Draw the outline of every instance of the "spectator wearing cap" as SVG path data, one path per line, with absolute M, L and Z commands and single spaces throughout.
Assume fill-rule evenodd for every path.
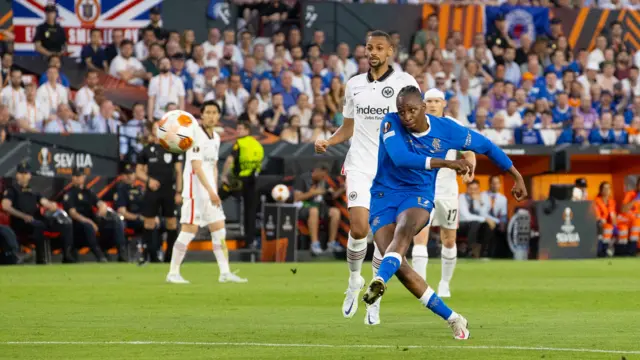
M 90 43 L 82 47 L 81 54 L 82 62 L 86 65 L 89 70 L 99 71 L 107 71 L 108 67 L 107 56 L 105 50 L 102 46 L 102 33 L 100 29 L 93 28 L 90 33 Z
M 49 114 L 54 114 L 56 111 L 59 105 L 68 103 L 68 89 L 58 82 L 59 74 L 58 67 L 52 66 L 47 69 L 47 82 L 43 84 L 38 88 L 36 96 L 36 101 L 39 107 L 42 107 L 45 112 Z
M 146 74 L 145 68 L 140 61 L 133 56 L 133 42 L 129 40 L 122 40 L 120 47 L 120 54 L 114 58 L 109 68 L 111 76 L 126 82 L 132 85 L 143 85 Z
M 597 83 L 601 86 L 602 90 L 606 90 L 613 93 L 613 88 L 616 83 L 618 83 L 618 79 L 614 75 L 615 69 L 615 65 L 611 62 L 606 61 L 602 63 L 602 74 L 598 74 L 596 78 L 597 79 Z
M 149 12 L 150 16 L 150 23 L 144 28 L 140 31 L 139 38 L 143 38 L 142 34 L 145 29 L 151 29 L 155 32 L 155 37 L 159 42 L 163 43 L 167 40 L 169 36 L 169 32 L 163 28 L 161 11 L 160 7 L 157 6 L 152 8 Z
M 16 172 L 16 178 L 12 186 L 5 190 L 2 201 L 2 209 L 10 215 L 11 227 L 20 237 L 26 237 L 36 245 L 36 263 L 41 264 L 46 263 L 45 231 L 53 231 L 60 232 L 63 252 L 63 263 L 75 262 L 73 254 L 73 236 L 70 222 L 66 223 L 60 223 L 56 221 L 47 221 L 40 212 L 41 208 L 53 213 L 58 211 L 57 204 L 45 198 L 42 194 L 35 192 L 30 183 L 32 176 L 32 170 L 28 163 L 24 162 L 18 165 Z
M 182 79 L 177 75 L 171 72 L 171 61 L 165 57 L 159 61 L 159 68 L 160 74 L 152 78 L 149 84 L 148 91 L 149 98 L 147 112 L 150 122 L 160 119 L 164 114 L 164 110 L 167 104 L 171 102 L 176 103 L 180 109 L 184 109 L 186 92 Z
M 561 92 L 557 94 L 557 101 L 555 105 L 552 110 L 553 118 L 554 123 L 559 124 L 568 124 L 571 120 L 575 110 L 571 108 L 568 103 L 569 99 L 566 92 Z
M 543 111 L 540 117 L 540 133 L 543 140 L 545 146 L 552 146 L 556 145 L 558 136 L 558 131 L 554 123 L 551 111 L 547 110 Z
M 512 83 L 515 85 L 519 84 L 521 79 L 521 71 L 519 65 L 515 61 L 516 53 L 515 48 L 509 47 L 505 49 L 504 59 L 505 73 L 504 81 L 505 80 Z
M 623 114 L 616 114 L 613 118 L 613 127 L 612 131 L 613 133 L 614 143 L 618 145 L 624 145 L 629 144 L 629 135 L 626 130 L 626 126 L 624 116 Z
M 45 22 L 36 27 L 36 33 L 34 38 L 35 48 L 37 52 L 46 57 L 49 57 L 53 55 L 61 55 L 64 53 L 66 46 L 66 34 L 64 30 L 57 21 L 57 8 L 55 4 L 50 4 L 45 7 Z
M 604 53 L 607 48 L 607 39 L 605 35 L 601 34 L 596 37 L 595 45 L 595 49 L 589 53 L 588 62 L 593 62 L 599 66 L 605 61 L 605 57 Z
M 111 100 L 104 100 L 100 105 L 100 112 L 95 116 L 88 122 L 87 127 L 88 132 L 96 134 L 118 134 L 120 125 L 120 122 L 114 118 L 115 108 Z
M 182 105 L 178 101 L 179 108 L 184 110 L 184 103 L 189 104 L 193 102 L 194 95 L 193 94 L 194 80 L 188 72 L 185 67 L 185 61 L 186 59 L 184 53 L 179 53 L 172 56 L 170 61 L 171 65 L 171 72 L 181 79 L 185 94 L 185 98 Z
M 564 144 L 588 144 L 588 132 L 585 128 L 584 123 L 584 119 L 578 115 L 574 115 L 571 128 L 565 128 L 560 135 L 557 140 L 557 145 Z
M 150 79 L 153 77 L 158 75 L 159 73 L 158 67 L 160 59 L 165 58 L 165 51 L 160 43 L 152 43 L 149 49 L 149 55 L 146 60 L 142 62 L 142 64 L 146 73 L 146 79 Z
M 83 125 L 79 122 L 73 119 L 74 114 L 71 109 L 67 103 L 58 104 L 56 116 L 53 120 L 48 121 L 44 127 L 44 132 L 49 133 L 68 134 L 83 133 L 85 130 Z
M 58 74 L 59 74 L 57 82 L 62 85 L 69 90 L 70 84 L 68 77 L 62 72 L 62 61 L 60 56 L 56 55 L 52 55 L 48 60 L 48 67 L 54 67 L 58 69 Z M 39 80 L 39 84 L 42 85 L 48 81 L 48 73 L 46 72 L 41 75 Z
M 588 140 L 590 144 L 598 145 L 605 144 L 609 144 L 614 143 L 615 140 L 612 128 L 612 121 L 613 121 L 611 113 L 603 113 L 600 119 L 600 124 L 599 128 L 593 128 L 589 134 Z
M 579 117 L 583 119 L 584 127 L 589 130 L 593 128 L 597 124 L 598 120 L 598 113 L 592 105 L 592 101 L 590 96 L 584 96 L 581 100 L 580 105 L 575 112 Z
M 505 121 L 504 117 L 502 113 L 497 113 L 493 118 L 491 122 L 491 128 L 484 131 L 483 135 L 497 145 L 502 146 L 513 144 L 514 142 L 513 136 L 514 134 L 512 129 L 507 129 L 505 126 Z
M 155 35 L 154 29 L 148 27 L 143 29 L 142 30 L 142 39 L 136 43 L 134 48 L 135 56 L 140 62 L 145 61 L 149 55 L 150 51 L 150 45 L 158 41 Z
M 8 107 L 10 115 L 14 117 L 19 113 L 21 107 L 23 107 L 26 101 L 25 89 L 22 86 L 22 71 L 18 68 L 12 68 L 10 75 L 10 80 L 8 85 L 4 87 L 0 93 L 1 102 Z
M 186 61 L 185 66 L 187 71 L 195 81 L 195 79 L 198 75 L 203 73 L 205 68 L 204 49 L 201 44 L 194 44 L 192 50 L 191 57 Z
M 435 86 L 433 87 L 444 93 L 448 91 L 446 74 L 442 71 L 439 71 L 439 72 L 435 74 Z
M 121 43 L 125 40 L 124 35 L 124 31 L 121 29 L 114 29 L 111 34 L 112 36 L 112 43 L 108 44 L 105 48 L 105 53 L 107 61 L 110 66 L 114 58 L 120 54 L 120 47 Z
M 588 200 L 588 189 L 587 182 L 585 178 L 579 178 L 575 180 L 574 187 L 572 195 L 572 201 L 584 201 Z
M 538 97 L 540 90 L 538 87 L 534 86 L 535 80 L 535 76 L 529 72 L 525 72 L 523 75 L 520 87 L 522 89 L 525 91 L 525 95 L 526 101 L 530 103 L 534 102 Z
M 514 138 L 515 144 L 524 145 L 543 145 L 544 143 L 540 130 L 534 128 L 536 118 L 535 114 L 533 110 L 527 109 L 525 112 L 522 126 L 515 129 L 514 134 Z

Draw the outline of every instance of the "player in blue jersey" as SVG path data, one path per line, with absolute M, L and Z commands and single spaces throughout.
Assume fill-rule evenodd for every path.
M 378 169 L 371 190 L 371 208 L 370 223 L 377 247 L 385 252 L 378 271 L 363 297 L 365 303 L 372 304 L 385 293 L 387 281 L 395 274 L 407 289 L 425 306 L 448 322 L 456 339 L 463 340 L 470 338 L 466 319 L 449 308 L 411 267 L 404 258 L 413 238 L 428 223 L 433 206 L 437 168 L 451 168 L 461 175 L 471 171 L 472 166 L 467 160 L 445 160 L 448 150 L 471 151 L 488 156 L 501 169 L 510 173 L 516 182 L 511 194 L 519 201 L 527 196 L 524 180 L 505 153 L 483 136 L 454 122 L 431 115 L 425 115 L 426 111 L 419 88 L 408 86 L 400 91 L 396 100 L 398 112 L 387 114 L 381 124 L 380 142 L 378 158 Z

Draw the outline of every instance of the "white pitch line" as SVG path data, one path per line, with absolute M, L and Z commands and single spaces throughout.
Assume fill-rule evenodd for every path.
M 382 345 L 379 344 L 363 345 L 306 344 L 268 343 L 242 342 L 191 342 L 169 341 L 3 341 L 0 345 L 171 345 L 194 346 L 233 346 L 289 348 L 368 348 L 391 349 L 432 349 L 485 350 L 511 350 L 534 351 L 564 352 L 587 353 L 620 354 L 640 354 L 640 350 L 611 350 L 597 349 L 575 348 L 533 347 L 517 346 L 477 346 L 471 345 L 467 346 L 461 345 Z

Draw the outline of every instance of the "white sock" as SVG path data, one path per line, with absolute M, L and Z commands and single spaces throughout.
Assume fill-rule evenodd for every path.
M 173 247 L 169 273 L 173 275 L 180 275 L 180 268 L 187 251 L 189 243 L 194 239 L 195 235 L 190 233 L 184 232 L 180 232 L 175 243 Z
M 426 245 L 414 245 L 412 251 L 412 266 L 415 271 L 426 281 L 427 270 L 428 260 L 428 253 Z
M 372 278 L 375 277 L 380 266 L 383 257 L 379 250 L 377 246 L 374 241 L 374 252 L 372 260 Z
M 347 254 L 346 254 L 350 272 L 349 284 L 352 285 L 358 284 L 359 280 L 361 276 L 361 272 L 362 264 L 366 255 L 367 249 L 367 238 L 360 239 L 356 239 L 351 236 L 351 233 L 349 233 L 347 248 Z
M 455 244 L 452 248 L 447 248 L 444 246 L 442 247 L 441 256 L 442 270 L 441 281 L 444 282 L 449 283 L 453 275 L 454 271 L 457 261 L 457 248 Z
M 226 247 L 225 243 L 226 239 L 226 229 L 225 228 L 212 232 L 211 231 L 212 244 L 213 252 L 215 256 L 221 274 L 225 274 L 230 272 L 229 263 L 228 259 L 224 250 Z

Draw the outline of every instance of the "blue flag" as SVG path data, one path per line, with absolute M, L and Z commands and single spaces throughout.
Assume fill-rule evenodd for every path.
M 214 20 L 218 20 L 222 21 L 226 25 L 230 25 L 230 13 L 229 4 L 223 0 L 210 0 L 209 6 L 207 8 L 207 16 Z
M 496 30 L 494 21 L 499 15 L 503 15 L 505 19 L 505 24 L 509 37 L 519 44 L 519 40 L 522 35 L 527 34 L 533 41 L 538 36 L 551 34 L 550 28 L 549 9 L 542 7 L 531 7 L 503 5 L 498 7 L 492 6 L 485 6 L 485 33 L 490 33 Z

